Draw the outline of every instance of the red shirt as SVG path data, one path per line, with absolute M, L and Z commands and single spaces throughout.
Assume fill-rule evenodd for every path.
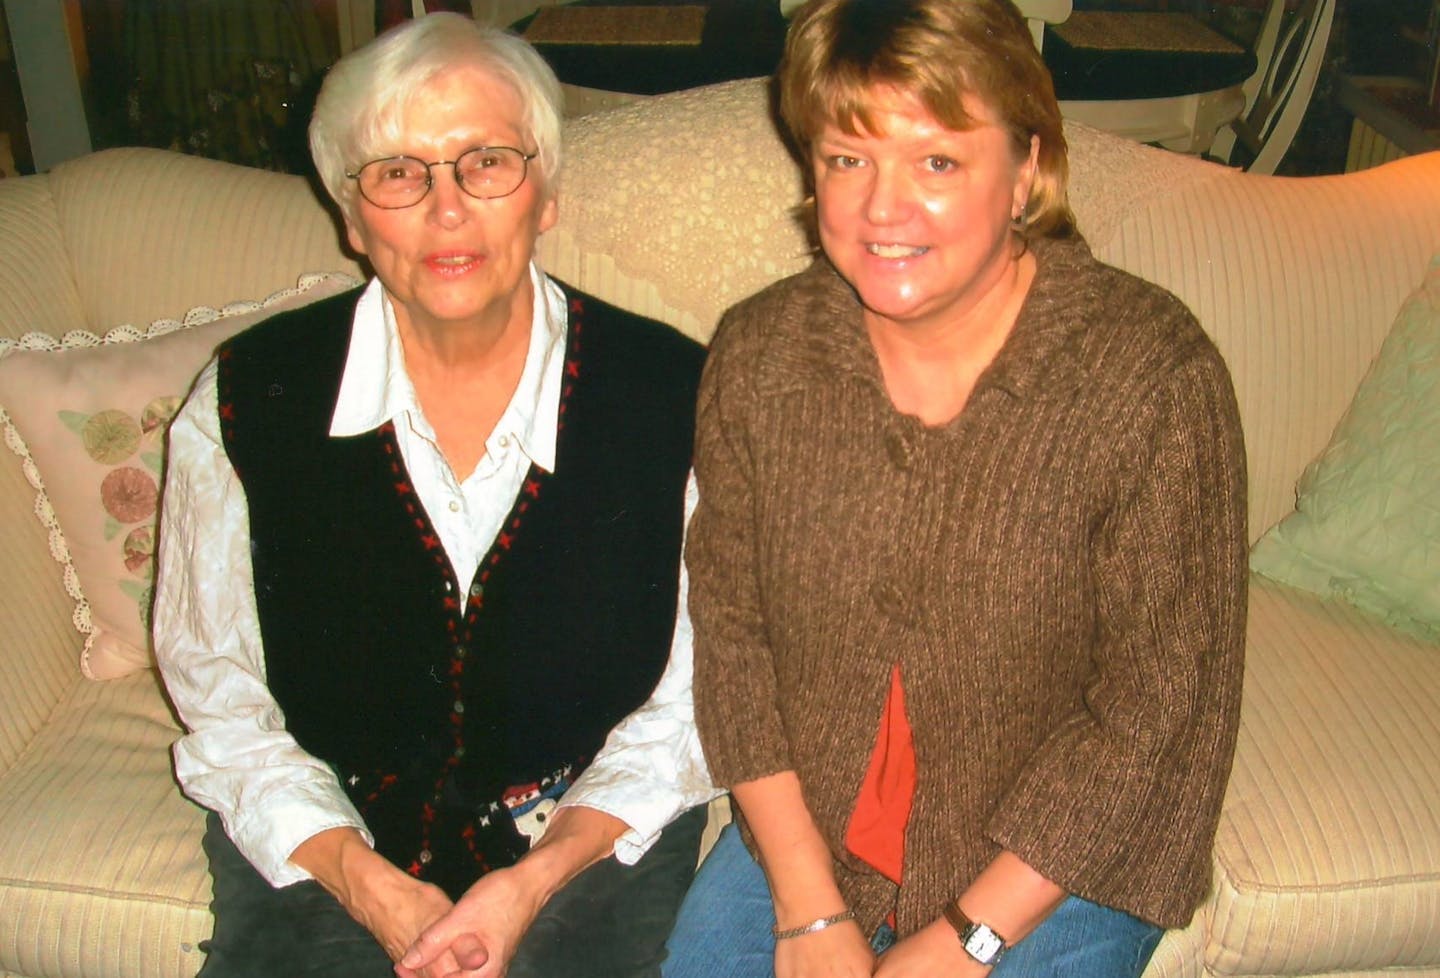
M 847 829 L 845 841 L 849 850 L 898 885 L 901 881 L 906 831 L 916 783 L 916 764 L 911 731 L 906 714 L 899 664 L 893 668 L 874 750 Z

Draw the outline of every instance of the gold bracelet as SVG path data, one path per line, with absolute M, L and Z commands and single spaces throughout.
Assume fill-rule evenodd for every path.
M 855 915 L 853 911 L 848 909 L 839 913 L 826 917 L 816 919 L 807 924 L 781 931 L 777 924 L 772 930 L 773 937 L 777 941 L 793 938 L 820 931 L 833 925 L 848 921 L 853 920 Z

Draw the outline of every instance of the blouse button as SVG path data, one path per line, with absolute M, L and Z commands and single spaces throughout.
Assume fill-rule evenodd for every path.
M 507 435 L 501 435 L 498 440 L 498 445 L 503 449 L 508 449 L 510 441 Z
M 453 513 L 457 513 L 460 511 L 461 507 L 460 503 L 454 499 L 449 502 L 449 510 Z

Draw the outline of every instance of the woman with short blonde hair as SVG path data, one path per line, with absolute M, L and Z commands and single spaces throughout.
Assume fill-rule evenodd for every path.
M 1213 345 L 1176 297 L 1093 258 L 1066 203 L 1066 149 L 1052 86 L 1024 22 L 1009 0 L 813 0 L 795 15 L 778 79 L 781 109 L 809 174 L 820 253 L 810 268 L 753 296 L 728 313 L 712 343 L 700 396 L 695 462 L 701 498 L 686 548 L 696 640 L 695 720 L 713 777 L 730 788 L 738 813 L 701 868 L 670 941 L 666 978 L 1002 976 L 1006 978 L 1139 978 L 1164 928 L 1184 926 L 1208 886 L 1209 857 L 1235 740 L 1242 669 L 1246 568 L 1244 449 L 1227 369 Z

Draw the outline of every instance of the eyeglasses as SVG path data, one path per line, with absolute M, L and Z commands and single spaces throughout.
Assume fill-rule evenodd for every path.
M 508 146 L 483 146 L 466 150 L 454 160 L 429 162 L 403 155 L 372 160 L 346 176 L 357 181 L 360 192 L 371 204 L 384 209 L 400 209 L 415 205 L 427 195 L 434 183 L 432 167 L 451 164 L 459 188 L 474 199 L 489 199 L 505 197 L 515 192 L 526 179 L 529 162 L 539 155 Z

